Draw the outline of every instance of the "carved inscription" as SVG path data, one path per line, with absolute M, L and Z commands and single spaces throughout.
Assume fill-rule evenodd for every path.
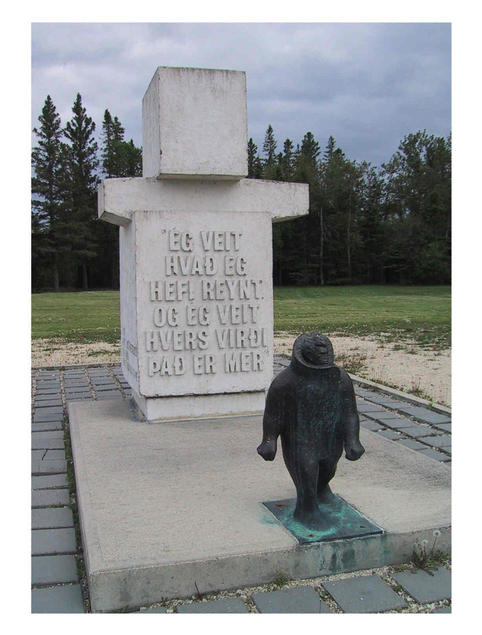
M 148 281 L 148 298 L 152 316 L 152 328 L 143 333 L 143 344 L 147 353 L 147 373 L 151 377 L 194 375 L 208 375 L 261 372 L 264 368 L 264 353 L 267 348 L 267 329 L 259 322 L 260 304 L 264 297 L 263 281 L 250 274 L 248 258 L 243 253 L 243 233 L 239 231 L 204 231 L 194 232 L 172 229 L 162 231 L 160 237 L 161 265 L 158 279 Z

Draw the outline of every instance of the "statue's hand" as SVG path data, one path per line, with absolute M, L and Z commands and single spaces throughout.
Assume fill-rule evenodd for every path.
M 357 460 L 362 456 L 365 451 L 364 447 L 363 447 L 359 441 L 353 441 L 345 444 L 345 456 L 347 460 L 353 461 Z
M 262 458 L 267 461 L 271 461 L 275 458 L 276 452 L 276 439 L 269 439 L 264 441 L 258 446 L 257 451 Z

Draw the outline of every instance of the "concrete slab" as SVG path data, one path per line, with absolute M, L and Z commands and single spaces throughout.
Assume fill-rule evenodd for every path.
M 31 507 L 34 508 L 50 507 L 55 506 L 64 506 L 69 504 L 69 489 L 49 489 L 43 490 L 32 491 Z
M 153 604 L 169 597 L 181 597 L 273 581 L 280 573 L 298 579 L 409 561 L 416 540 L 431 539 L 433 528 L 442 529 L 437 545 L 446 552 L 450 547 L 450 470 L 445 466 L 365 429 L 360 434 L 367 453 L 356 463 L 340 460 L 338 473 L 332 483 L 334 492 L 386 531 L 380 535 L 300 546 L 260 502 L 294 497 L 294 488 L 280 455 L 273 463 L 264 463 L 255 452 L 261 438 L 261 417 L 251 416 L 153 424 L 132 421 L 127 402 L 120 400 L 70 403 L 68 407 L 86 568 L 93 612 Z
M 33 614 L 42 613 L 50 613 L 54 614 L 61 613 L 83 613 L 84 609 L 81 590 L 79 584 L 64 586 L 59 586 L 51 588 L 32 589 L 31 610 Z
M 216 614 L 223 613 L 248 613 L 248 610 L 244 602 L 239 598 L 233 598 L 229 597 L 211 601 L 195 602 L 179 606 L 177 610 L 178 613 L 199 613 L 203 614 L 212 613 Z
M 43 476 L 33 476 L 31 480 L 33 490 L 45 490 L 61 488 L 67 488 L 69 487 L 66 475 L 64 474 L 55 474 L 57 475 Z
M 406 602 L 383 580 L 375 575 L 369 575 L 327 582 L 322 585 L 330 594 L 345 613 L 377 613 L 407 606 Z
M 304 586 L 302 587 L 294 587 L 268 592 L 262 592 L 253 594 L 252 598 L 257 608 L 260 613 L 328 613 L 332 612 L 327 604 L 323 601 L 318 593 L 311 587 Z
M 407 571 L 394 573 L 393 577 L 403 588 L 407 592 L 419 603 L 435 602 L 441 600 L 451 598 L 451 571 L 442 567 L 429 572 L 420 569 L 413 571 Z
M 52 508 L 34 508 L 31 510 L 32 524 L 32 529 L 41 529 L 58 528 L 73 527 L 74 525 L 72 511 L 69 507 L 54 507 Z
M 32 585 L 49 585 L 78 582 L 76 559 L 73 555 L 50 555 L 48 556 L 35 556 L 31 558 L 32 575 L 31 577 Z
M 75 532 L 74 528 L 63 528 L 61 529 L 35 530 L 31 532 L 31 539 L 32 543 L 31 552 L 33 556 L 55 555 L 64 554 L 75 554 L 77 550 Z

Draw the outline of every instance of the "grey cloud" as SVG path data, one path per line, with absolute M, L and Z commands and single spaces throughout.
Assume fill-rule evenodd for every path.
M 32 28 L 32 125 L 36 124 L 46 94 L 50 93 L 64 122 L 71 116 L 71 106 L 77 92 L 81 93 L 88 112 L 100 127 L 105 107 L 118 116 L 125 127 L 127 137 L 141 144 L 141 99 L 156 67 L 160 65 L 230 68 L 247 71 L 249 132 L 260 148 L 268 123 L 273 125 L 280 150 L 286 136 L 298 143 L 309 129 L 323 148 L 329 135 L 333 135 L 349 157 L 378 164 L 389 159 L 403 135 L 425 128 L 432 134 L 445 135 L 450 132 L 450 24 L 290 24 L 153 24 L 34 24 Z

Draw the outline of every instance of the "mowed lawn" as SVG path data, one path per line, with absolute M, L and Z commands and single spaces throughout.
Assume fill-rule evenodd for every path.
M 288 331 L 296 333 L 312 330 L 318 330 L 328 333 L 344 333 L 352 335 L 375 335 L 390 339 L 415 338 L 419 343 L 441 347 L 450 345 L 451 286 L 350 286 L 345 287 L 291 287 L 275 288 L 274 297 L 275 331 Z M 60 338 L 77 342 L 102 341 L 113 342 L 120 338 L 119 307 L 119 293 L 115 291 L 93 291 L 66 293 L 45 293 L 32 295 L 32 338 Z

